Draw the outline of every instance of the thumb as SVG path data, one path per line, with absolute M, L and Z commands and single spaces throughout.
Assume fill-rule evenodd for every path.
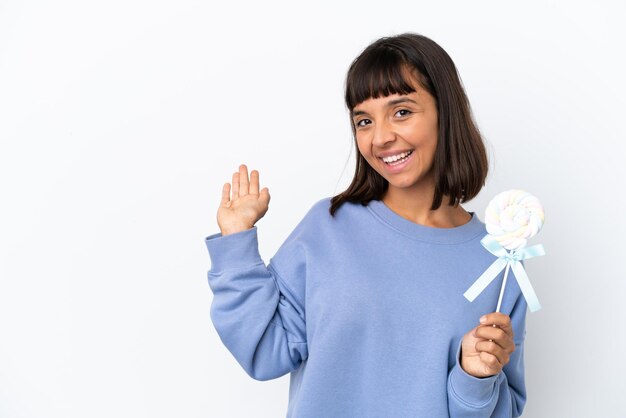
M 259 201 L 260 200 L 265 206 L 269 205 L 270 197 L 269 193 L 269 189 L 266 187 L 260 191 Z

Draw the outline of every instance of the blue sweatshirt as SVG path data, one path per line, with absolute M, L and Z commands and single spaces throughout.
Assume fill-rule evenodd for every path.
M 495 311 L 504 272 L 471 304 L 462 295 L 496 258 L 479 243 L 487 232 L 484 224 L 473 211 L 470 222 L 455 228 L 437 228 L 416 224 L 395 213 L 380 200 L 372 200 L 368 204 L 344 203 L 331 218 L 329 197 L 315 203 L 266 265 L 258 252 L 257 227 L 224 236 L 218 233 L 205 238 L 211 262 L 208 279 L 213 295 L 210 316 L 221 340 L 241 366 L 253 379 L 264 381 L 291 373 L 287 418 L 370 418 L 517 417 L 521 415 L 526 399 L 523 352 L 527 305 L 511 270 L 500 312 L 510 315 L 514 332 L 515 349 L 503 371 L 491 377 L 477 378 L 466 373 L 460 366 L 459 354 L 463 335 L 478 325 L 481 315 Z

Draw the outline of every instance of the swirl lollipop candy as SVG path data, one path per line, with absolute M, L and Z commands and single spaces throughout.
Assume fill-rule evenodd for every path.
M 513 189 L 508 191 L 502 192 L 494 197 L 487 206 L 485 218 L 486 228 L 489 234 L 493 236 L 502 246 L 508 250 L 513 250 L 524 247 L 528 239 L 537 234 L 543 225 L 544 221 L 544 213 L 542 205 L 536 197 L 527 192 L 517 189 Z
M 513 270 L 517 281 L 528 304 L 529 309 L 533 312 L 540 309 L 540 304 L 527 276 L 521 261 L 532 257 L 545 255 L 545 250 L 541 244 L 526 248 L 527 240 L 538 233 L 543 225 L 545 216 L 542 205 L 536 197 L 526 191 L 518 189 L 511 189 L 495 196 L 490 202 L 486 210 L 485 223 L 488 234 L 481 240 L 481 244 L 489 251 L 498 257 L 463 295 L 471 302 L 494 280 L 504 268 L 505 272 L 496 311 L 499 312 L 510 267 Z

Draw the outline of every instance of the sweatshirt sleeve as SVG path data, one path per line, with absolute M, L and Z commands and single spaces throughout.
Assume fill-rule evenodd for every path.
M 448 377 L 448 399 L 450 418 L 476 417 L 513 418 L 521 416 L 526 402 L 526 394 L 524 370 L 524 355 L 525 323 L 527 304 L 524 297 L 520 294 L 510 314 L 511 321 L 514 332 L 515 349 L 507 363 L 499 374 L 485 378 L 477 378 L 465 372 L 460 365 L 461 338 L 458 344 L 456 355 L 456 363 L 451 370 Z
M 208 281 L 213 294 L 210 312 L 212 322 L 222 342 L 249 376 L 257 380 L 270 380 L 297 369 L 308 356 L 304 306 L 304 295 L 296 290 L 304 288 L 305 258 L 296 234 L 292 233 L 288 239 L 280 248 L 267 267 L 261 258 L 258 248 L 257 227 L 224 236 L 219 233 L 208 236 L 205 241 L 211 260 L 211 267 L 208 273 Z M 279 276 L 276 269 L 280 262 L 284 277 Z

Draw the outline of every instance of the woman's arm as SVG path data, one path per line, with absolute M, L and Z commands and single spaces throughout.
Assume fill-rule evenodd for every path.
M 241 164 L 232 177 L 232 197 L 230 183 L 224 183 L 217 219 L 221 233 L 208 236 L 205 241 L 212 261 L 208 279 L 213 296 L 210 313 L 212 321 L 223 343 L 249 375 L 258 380 L 267 380 L 281 376 L 297 368 L 308 356 L 304 309 L 304 296 L 292 289 L 305 289 L 299 285 L 304 282 L 305 266 L 304 254 L 299 252 L 298 232 L 306 223 L 301 222 L 279 250 L 267 268 L 259 255 L 256 222 L 267 213 L 270 197 L 268 188 L 259 189 L 259 171 L 253 169 L 248 180 L 247 165 Z M 281 265 L 283 277 L 276 270 L 276 263 Z
M 281 277 L 272 263 L 266 267 L 258 252 L 257 226 L 249 229 L 228 235 L 214 234 L 205 239 L 212 263 L 208 278 L 213 297 L 210 313 L 212 321 L 223 343 L 249 375 L 257 380 L 267 380 L 279 377 L 297 368 L 308 356 L 303 296 L 298 294 L 286 280 Z M 291 235 L 273 259 L 280 260 L 285 275 L 294 280 L 304 280 L 304 257 L 297 257 L 299 244 Z
M 466 373 L 461 366 L 461 340 L 458 344 L 456 362 L 448 376 L 448 399 L 450 418 L 473 417 L 480 417 L 509 418 L 518 417 L 522 414 L 526 401 L 526 393 L 524 373 L 524 353 L 525 323 L 527 304 L 524 297 L 520 294 L 510 314 L 511 325 L 514 332 L 514 351 L 510 354 L 508 362 L 498 374 L 489 377 L 479 378 Z

